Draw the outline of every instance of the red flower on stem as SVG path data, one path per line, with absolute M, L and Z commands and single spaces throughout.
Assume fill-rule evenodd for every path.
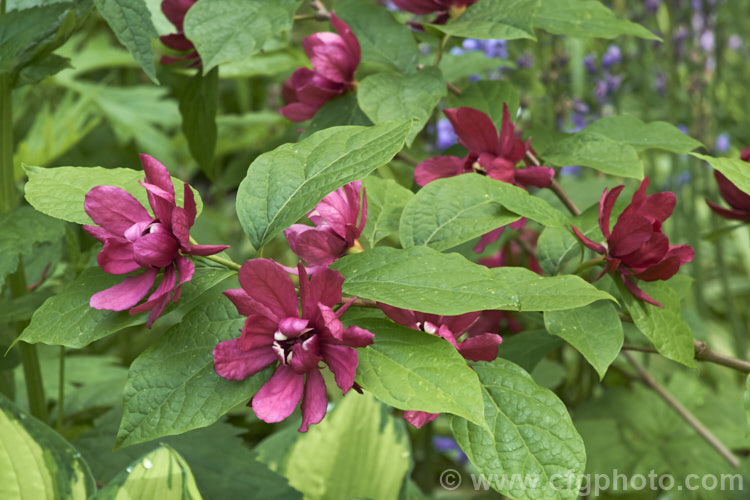
M 363 347 L 372 343 L 373 333 L 355 326 L 344 328 L 339 319 L 354 299 L 334 312 L 331 307 L 341 302 L 343 278 L 338 272 L 328 269 L 319 270 L 309 279 L 304 267 L 298 264 L 301 312 L 293 283 L 283 268 L 276 262 L 265 259 L 254 259 L 243 264 L 239 272 L 240 289 L 224 291 L 225 295 L 234 303 L 239 313 L 247 317 L 239 338 L 220 342 L 213 351 L 214 367 L 217 374 L 228 380 L 242 380 L 277 362 L 274 374 L 261 388 L 249 403 L 259 418 L 266 422 L 278 422 L 287 418 L 302 400 L 302 424 L 299 430 L 303 432 L 324 418 L 327 407 L 326 387 L 318 364 L 323 362 L 332 370 L 337 385 L 345 394 L 353 386 L 358 362 L 356 347 Z
M 161 61 L 162 64 L 170 64 L 183 61 L 188 62 L 189 67 L 201 67 L 201 60 L 192 42 L 186 38 L 183 29 L 184 19 L 187 12 L 198 0 L 163 0 L 161 7 L 162 11 L 170 22 L 178 29 L 177 33 L 170 34 L 161 36 L 160 39 L 164 45 L 174 50 L 188 53 L 182 57 L 162 56 Z
M 140 157 L 145 173 L 145 181 L 140 184 L 146 189 L 153 216 L 129 193 L 121 188 L 113 186 L 96 186 L 86 194 L 84 207 L 86 212 L 98 226 L 84 225 L 85 231 L 105 245 L 97 257 L 98 265 L 106 272 L 112 274 L 127 274 L 144 268 L 144 273 L 128 277 L 121 283 L 91 296 L 90 303 L 91 308 L 119 311 L 130 309 L 130 314 L 151 310 L 146 324 L 149 328 L 171 300 L 176 302 L 180 295 L 182 285 L 191 279 L 194 272 L 194 264 L 183 255 L 208 256 L 224 250 L 229 246 L 197 245 L 190 244 L 189 230 L 194 223 L 197 213 L 193 192 L 188 184 L 184 184 L 184 207 L 176 206 L 174 187 L 166 167 L 150 156 L 141 153 Z M 148 293 L 154 284 L 157 276 L 163 270 L 162 281 L 145 303 L 136 306 Z
M 361 49 L 356 37 L 347 25 L 332 12 L 330 21 L 338 33 L 326 32 L 314 33 L 303 40 L 303 47 L 315 70 L 307 68 L 298 68 L 283 85 L 282 94 L 285 104 L 278 112 L 290 120 L 300 122 L 312 118 L 319 109 L 332 98 L 354 89 L 356 85 L 354 74 L 361 60 Z
M 727 209 L 709 200 L 706 201 L 710 208 L 719 216 L 729 219 L 750 222 L 750 195 L 742 191 L 720 172 L 715 169 L 714 174 L 722 197 L 732 208 Z M 741 159 L 746 162 L 750 162 L 750 148 L 745 148 L 741 154 Z
M 648 281 L 666 280 L 676 274 L 682 264 L 692 261 L 694 254 L 693 249 L 687 245 L 670 246 L 668 238 L 662 231 L 662 223 L 671 215 L 677 199 L 672 191 L 645 195 L 650 180 L 646 176 L 632 198 L 631 202 L 619 216 L 611 232 L 609 228 L 611 214 L 616 201 L 624 186 L 619 186 L 611 190 L 605 190 L 599 202 L 599 226 L 606 240 L 603 244 L 594 242 L 582 234 L 577 228 L 573 227 L 576 236 L 590 249 L 605 256 L 607 263 L 599 278 L 607 272 L 613 273 L 619 271 L 621 280 L 630 292 L 639 299 L 660 307 L 663 307 L 639 288 L 632 278 Z
M 409 328 L 441 337 L 451 343 L 465 359 L 473 361 L 493 361 L 499 353 L 497 347 L 502 341 L 500 335 L 492 333 L 464 334 L 479 320 L 480 312 L 475 312 L 452 316 L 445 316 L 425 313 L 398 308 L 378 302 L 378 307 L 393 321 Z M 406 411 L 403 416 L 408 422 L 418 428 L 435 419 L 440 414 L 436 414 L 420 411 Z

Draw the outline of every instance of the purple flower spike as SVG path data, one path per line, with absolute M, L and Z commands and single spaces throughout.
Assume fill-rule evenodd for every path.
M 122 283 L 93 295 L 89 301 L 92 308 L 119 311 L 130 309 L 130 315 L 150 310 L 147 325 L 149 329 L 171 300 L 176 302 L 180 295 L 182 285 L 191 279 L 194 272 L 194 265 L 185 255 L 211 255 L 224 250 L 228 246 L 190 245 L 189 233 L 197 214 L 193 192 L 189 185 L 184 185 L 184 207 L 176 206 L 174 188 L 166 167 L 150 156 L 141 153 L 140 157 L 145 173 L 145 182 L 140 182 L 147 191 L 149 203 L 153 211 L 153 216 L 128 192 L 118 187 L 110 186 L 96 186 L 86 194 L 84 208 L 97 226 L 84 225 L 86 232 L 104 244 L 97 258 L 99 266 L 106 272 L 112 274 L 126 274 L 143 269 L 143 273 L 126 278 Z M 144 303 L 137 305 L 151 290 L 161 269 L 163 273 L 162 281 Z
M 285 104 L 278 112 L 292 121 L 299 122 L 312 118 L 319 109 L 332 98 L 354 89 L 356 85 L 354 74 L 361 60 L 361 50 L 357 39 L 347 24 L 332 13 L 330 21 L 338 33 L 326 32 L 315 33 L 303 39 L 303 47 L 315 70 L 307 68 L 298 68 L 283 85 L 282 93 Z
M 274 373 L 249 402 L 259 419 L 270 423 L 282 421 L 290 415 L 301 401 L 302 419 L 301 432 L 306 432 L 309 426 L 320 422 L 325 416 L 327 405 L 326 387 L 319 366 L 320 361 L 325 363 L 333 373 L 336 384 L 345 394 L 353 386 L 358 362 L 356 347 L 363 347 L 372 343 L 373 333 L 355 326 L 344 328 L 339 318 L 346 309 L 346 304 L 335 312 L 331 308 L 342 300 L 341 289 L 344 279 L 338 272 L 323 268 L 309 279 L 304 267 L 298 263 L 301 314 L 294 285 L 282 267 L 272 260 L 256 259 L 244 263 L 239 272 L 240 289 L 226 291 L 225 295 L 234 303 L 239 313 L 247 317 L 239 338 L 220 342 L 213 350 L 214 368 L 217 374 L 228 380 L 243 380 L 270 365 L 278 362 Z
M 451 343 L 465 359 L 473 361 L 492 361 L 498 356 L 498 346 L 502 341 L 501 336 L 493 333 L 467 333 L 470 328 L 478 321 L 481 311 L 454 316 L 444 316 L 424 313 L 397 308 L 383 303 L 377 303 L 378 307 L 393 321 L 409 328 L 441 337 Z M 403 416 L 408 422 L 418 428 L 437 418 L 438 414 L 419 411 L 406 411 Z M 466 338 L 461 339 L 467 332 Z
M 358 239 L 363 231 L 366 220 L 367 210 L 366 200 L 361 185 L 361 181 L 355 181 L 344 186 L 326 196 L 307 216 L 316 226 L 311 226 L 300 224 L 293 225 L 284 231 L 285 235 L 292 250 L 309 265 L 326 267 L 345 254 L 351 248 L 361 249 Z

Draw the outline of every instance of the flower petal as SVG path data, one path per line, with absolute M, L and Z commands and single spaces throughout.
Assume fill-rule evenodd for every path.
M 554 169 L 547 167 L 528 167 L 515 170 L 515 178 L 516 182 L 526 187 L 528 186 L 532 186 L 540 188 L 547 188 L 549 187 L 554 176 Z
M 175 261 L 179 278 L 179 283 L 177 284 L 173 298 L 174 303 L 178 301 L 182 291 L 182 285 L 190 281 L 195 271 L 194 264 L 186 257 L 179 255 L 178 256 Z
M 625 186 L 621 185 L 616 187 L 611 190 L 605 189 L 599 203 L 599 225 L 604 237 L 608 239 L 610 236 L 610 220 L 612 211 L 618 197 Z
M 99 292 L 93 295 L 90 300 L 90 307 L 97 309 L 103 309 L 117 311 L 121 311 L 131 308 L 147 295 L 154 283 L 158 271 L 155 269 L 149 269 L 144 273 L 126 278 L 124 281 L 108 289 Z
M 319 32 L 303 38 L 302 45 L 304 50 L 314 68 L 315 72 L 334 82 L 345 83 L 352 81 L 357 65 L 354 60 L 354 56 L 345 41 L 340 35 L 330 32 Z
M 748 212 L 750 209 L 750 195 L 749 195 L 741 190 L 719 171 L 715 169 L 714 174 L 716 180 L 722 197 L 731 207 Z
M 214 367 L 215 372 L 220 376 L 228 380 L 243 380 L 252 375 L 260 371 L 277 360 L 275 353 L 268 347 L 264 349 L 243 350 L 239 347 L 238 339 L 232 339 L 218 343 L 213 351 Z
M 302 397 L 305 383 L 305 375 L 296 373 L 290 366 L 279 365 L 273 375 L 261 388 L 252 400 L 251 405 L 258 418 L 269 423 L 279 422 L 291 415 Z
M 155 195 L 147 188 L 149 203 L 154 211 L 155 216 L 161 223 L 171 227 L 172 211 L 175 206 L 175 193 L 171 178 L 166 167 L 154 158 L 145 154 L 140 154 L 139 156 L 145 173 L 146 183 L 154 185 L 161 190 L 159 195 Z
M 106 240 L 102 249 L 97 256 L 97 261 L 100 267 L 106 272 L 112 274 L 126 274 L 140 269 L 141 265 L 134 260 L 133 244 L 127 240 L 116 238 L 111 238 Z
M 251 314 L 246 319 L 238 343 L 238 347 L 244 350 L 256 349 L 266 347 L 270 347 L 274 341 L 274 335 L 278 328 L 277 322 L 260 314 Z
M 356 350 L 348 347 L 340 346 L 325 343 L 320 346 L 320 350 L 323 357 L 323 360 L 334 374 L 336 383 L 345 395 L 353 385 L 358 363 L 358 359 Z
M 307 372 L 303 399 L 301 407 L 302 418 L 302 422 L 299 432 L 307 432 L 310 425 L 317 424 L 324 418 L 327 408 L 327 398 L 325 382 L 320 370 L 314 369 Z
M 368 346 L 366 345 L 371 345 L 374 339 L 374 333 L 354 325 L 344 329 L 341 336 L 342 340 L 341 344 L 350 347 L 354 347 L 358 348 Z
M 418 330 L 417 319 L 414 311 L 399 308 L 379 302 L 377 302 L 378 308 L 386 314 L 386 316 L 395 322 L 403 326 L 413 329 Z
M 328 266 L 343 254 L 347 248 L 345 240 L 332 232 L 328 227 L 321 229 L 300 224 L 295 224 L 284 230 L 284 234 L 293 252 L 310 265 L 317 266 Z
M 414 176 L 415 183 L 420 186 L 424 186 L 437 179 L 451 177 L 461 174 L 466 173 L 464 166 L 464 160 L 454 156 L 440 156 L 427 159 L 419 163 L 415 169 Z
M 351 55 L 351 62 L 353 65 L 352 75 L 361 61 L 361 50 L 359 42 L 348 25 L 332 12 L 331 14 L 330 21 L 335 30 L 340 34 L 348 47 Z
M 712 210 L 718 215 L 724 218 L 733 220 L 737 220 L 750 221 L 750 211 L 745 211 L 737 209 L 727 209 L 707 199 L 706 202 Z M 88 227 L 93 227 L 91 226 L 85 226 Z M 87 230 L 87 232 L 92 233 Z
M 264 259 L 253 259 L 244 263 L 239 272 L 239 280 L 242 287 L 250 299 L 254 302 L 253 309 L 267 317 L 278 321 L 281 317 L 299 316 L 298 309 L 297 293 L 291 280 L 281 266 L 272 260 Z
M 188 255 L 199 256 L 208 256 L 213 255 L 229 248 L 229 245 L 190 245 L 185 248 L 184 253 Z
M 426 424 L 436 419 L 440 414 L 438 413 L 431 413 L 420 411 L 415 411 L 412 410 L 404 412 L 404 419 L 412 425 L 417 428 L 421 428 Z
M 486 333 L 470 337 L 459 343 L 458 348 L 459 353 L 466 359 L 473 361 L 493 361 L 498 355 L 498 350 L 497 346 L 502 342 L 501 336 L 493 333 Z
M 149 316 L 147 322 L 147 328 L 151 328 L 153 323 L 163 311 L 170 301 L 176 282 L 176 273 L 173 265 L 165 268 L 162 280 L 155 290 L 144 303 L 134 307 L 129 311 L 131 315 L 150 310 Z
M 596 253 L 605 254 L 606 250 L 604 246 L 600 244 L 594 242 L 581 233 L 575 226 L 572 226 L 572 230 L 573 230 L 575 234 L 584 245 Z
M 85 197 L 84 208 L 86 212 L 96 224 L 116 235 L 123 235 L 132 226 L 137 223 L 152 220 L 146 209 L 128 192 L 118 187 L 112 186 L 96 186 L 87 192 Z
M 663 305 L 650 297 L 644 291 L 640 289 L 630 277 L 624 274 L 620 274 L 621 280 L 625 285 L 628 290 L 637 298 L 658 307 L 663 307 Z
M 134 258 L 142 267 L 164 267 L 169 266 L 177 255 L 179 244 L 169 231 L 161 225 L 155 224 L 150 227 L 155 229 L 154 232 L 149 233 L 137 239 L 133 244 Z
M 314 318 L 318 309 L 318 303 L 331 307 L 342 301 L 342 287 L 344 280 L 343 276 L 337 271 L 326 268 L 318 270 L 314 273 L 309 281 L 307 279 L 307 273 L 303 271 L 302 265 L 297 265 L 300 270 L 300 295 L 302 306 L 302 317 L 309 318 Z
M 498 133 L 491 119 L 484 113 L 473 108 L 466 107 L 462 107 L 458 109 L 447 109 L 443 112 L 450 121 L 459 140 L 459 142 L 471 152 L 479 154 L 482 153 L 488 153 L 498 156 L 500 152 L 498 145 Z
M 650 239 L 654 232 L 653 224 L 645 216 L 638 214 L 623 214 L 618 219 L 608 240 L 610 255 L 617 257 L 627 255 L 637 250 Z

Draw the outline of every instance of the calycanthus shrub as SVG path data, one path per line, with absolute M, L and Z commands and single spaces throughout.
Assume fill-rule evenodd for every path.
M 709 15 L 701 2 L 675 8 L 649 1 L 628 11 L 594 0 L 311 1 L 168 0 L 122 4 L 95 0 L 34 5 L 3 1 L 0 17 L 1 178 L 3 218 L 0 311 L 6 357 L 0 368 L 0 445 L 11 452 L 0 457 L 0 498 L 79 498 L 151 495 L 155 498 L 484 498 L 489 489 L 508 498 L 527 499 L 630 494 L 666 499 L 678 485 L 693 499 L 741 493 L 748 468 L 742 386 L 736 375 L 749 373 L 746 240 L 750 209 L 750 149 L 735 152 L 726 133 L 711 147 L 705 100 L 722 65 L 737 59 L 715 50 L 714 30 L 733 20 Z M 665 38 L 679 71 L 642 71 L 642 57 L 659 60 Z M 679 77 L 702 64 L 687 93 L 698 106 L 687 117 Z M 668 121 L 690 121 L 696 139 Z M 748 52 L 738 34 L 729 50 Z

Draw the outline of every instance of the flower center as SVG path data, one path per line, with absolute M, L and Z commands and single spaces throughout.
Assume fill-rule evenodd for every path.
M 311 341 L 316 334 L 314 328 L 303 328 L 299 333 L 285 334 L 279 329 L 274 334 L 274 340 L 272 348 L 280 361 L 283 365 L 287 366 L 291 364 L 293 356 L 293 346 L 297 344 L 302 344 L 302 349 L 306 351 L 310 349 Z

